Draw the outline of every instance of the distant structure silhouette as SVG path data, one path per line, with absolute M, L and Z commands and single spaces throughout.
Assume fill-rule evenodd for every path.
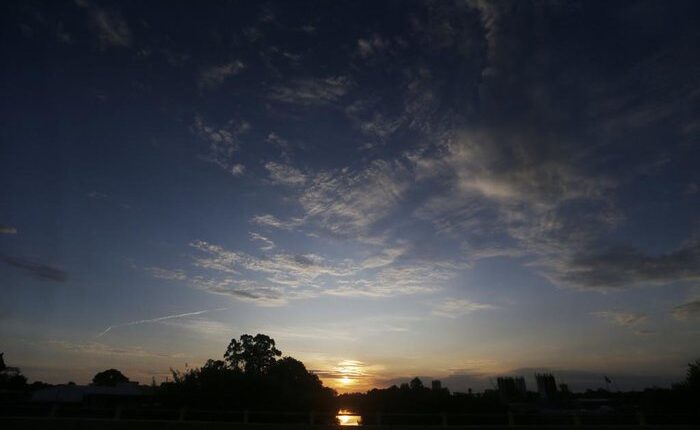
M 500 397 L 505 401 L 511 401 L 517 399 L 523 399 L 526 395 L 526 386 L 524 377 L 497 377 L 497 385 Z
M 440 380 L 433 380 L 431 384 L 432 390 L 435 391 L 440 391 L 442 388 L 442 384 Z
M 557 387 L 555 379 L 553 375 L 549 373 L 536 373 L 535 377 L 537 385 L 537 390 L 541 397 L 546 400 L 552 400 L 556 398 L 557 392 Z

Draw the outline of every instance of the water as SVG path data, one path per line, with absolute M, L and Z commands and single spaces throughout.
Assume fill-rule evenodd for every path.
M 353 414 L 354 413 L 348 410 L 342 409 L 338 411 L 337 419 L 341 426 L 356 426 L 360 425 L 361 421 L 361 416 Z

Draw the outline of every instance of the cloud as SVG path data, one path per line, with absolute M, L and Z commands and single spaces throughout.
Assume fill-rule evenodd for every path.
M 291 166 L 270 161 L 265 164 L 265 168 L 268 170 L 271 182 L 275 184 L 281 184 L 291 186 L 300 186 L 306 183 L 307 178 L 301 171 Z
M 408 116 L 395 112 L 381 112 L 386 109 L 381 99 L 373 98 L 362 98 L 356 100 L 345 108 L 345 112 L 347 116 L 356 126 L 362 133 L 385 143 L 392 135 L 409 121 Z
M 565 261 L 558 263 L 553 274 L 554 280 L 559 283 L 580 288 L 601 289 L 616 289 L 642 285 L 661 285 L 681 281 L 700 280 L 700 241 L 690 240 L 672 252 L 658 255 L 650 255 L 638 249 L 630 248 L 612 248 L 600 251 L 594 251 L 576 255 Z
M 124 346 L 126 347 L 113 346 L 102 343 L 96 342 L 77 343 L 61 340 L 48 340 L 49 345 L 57 346 L 65 350 L 82 354 L 98 355 L 123 356 L 144 358 L 151 357 L 177 357 L 182 355 L 176 354 L 155 353 L 147 350 L 140 346 Z
M 184 271 L 180 270 L 174 270 L 166 269 L 158 267 L 147 267 L 145 270 L 150 273 L 154 277 L 159 279 L 174 280 L 183 281 L 187 279 L 187 276 Z
M 700 318 L 700 300 L 694 300 L 689 302 L 682 304 L 673 308 L 672 314 L 676 319 L 683 320 L 696 319 Z
M 257 215 L 251 218 L 250 222 L 257 225 L 279 229 L 286 230 L 290 230 L 295 228 L 303 224 L 304 220 L 300 218 L 292 218 L 288 220 L 281 220 L 272 215 L 268 214 L 264 214 L 262 215 Z
M 476 260 L 490 256 L 501 256 L 523 258 L 555 284 L 562 286 L 587 282 L 579 269 L 568 278 L 565 274 L 572 271 L 581 254 L 593 248 L 602 234 L 616 227 L 623 218 L 615 207 L 612 196 L 617 185 L 616 181 L 606 175 L 590 174 L 560 159 L 538 154 L 542 149 L 532 142 L 538 142 L 535 135 L 529 136 L 527 129 L 518 137 L 506 131 L 473 131 L 462 133 L 429 156 L 417 155 L 409 156 L 417 179 L 439 190 L 414 211 L 415 215 L 432 223 L 437 231 L 461 240 L 469 259 Z M 601 273 L 596 269 L 591 270 L 591 276 Z M 528 145 L 522 143 L 522 138 L 527 139 Z
M 287 304 L 289 300 L 308 298 L 307 292 L 303 291 L 288 291 L 282 286 L 276 285 L 266 282 L 260 282 L 252 280 L 240 279 L 242 280 L 202 276 L 196 276 L 189 281 L 193 287 L 212 294 L 227 296 L 239 300 L 253 303 L 259 306 L 270 307 L 275 307 Z
M 281 251 L 272 254 L 274 242 L 256 233 L 251 233 L 250 238 L 267 244 L 262 248 L 269 252 L 262 256 L 256 256 L 237 250 L 232 250 L 201 240 L 192 242 L 190 246 L 198 252 L 193 256 L 192 265 L 196 270 L 173 270 L 158 268 L 147 269 L 154 277 L 185 282 L 196 288 L 213 294 L 226 295 L 240 300 L 249 301 L 262 306 L 281 306 L 292 300 L 311 299 L 327 295 L 351 297 L 372 297 L 376 298 L 429 293 L 439 290 L 445 282 L 453 278 L 463 266 L 450 263 L 421 261 L 399 264 L 395 261 L 404 252 L 404 248 L 387 248 L 361 259 L 346 258 L 339 260 L 328 258 L 312 253 L 288 253 Z
M 625 326 L 629 326 L 636 325 L 643 322 L 647 320 L 648 316 L 644 314 L 630 312 L 610 311 L 599 311 L 592 314 L 597 316 L 610 321 L 618 325 Z
M 250 129 L 250 125 L 244 121 L 228 121 L 223 127 L 219 127 L 206 123 L 202 117 L 197 115 L 190 130 L 199 138 L 208 144 L 208 153 L 200 157 L 205 161 L 213 163 L 235 176 L 243 174 L 245 170 L 245 166 L 235 161 L 234 157 L 239 148 L 239 136 L 245 133 Z
M 58 282 L 64 282 L 69 278 L 66 272 L 60 269 L 43 264 L 21 258 L 8 256 L 4 255 L 0 255 L 0 258 L 7 264 L 17 268 L 42 280 L 46 280 Z
M 109 196 L 108 195 L 97 191 L 91 191 L 87 193 L 86 192 L 86 197 L 97 200 L 105 199 Z
M 196 264 L 201 267 L 232 274 L 239 274 L 243 271 L 249 271 L 262 273 L 266 275 L 268 280 L 280 284 L 291 284 L 296 286 L 313 285 L 315 279 L 322 275 L 339 276 L 346 276 L 355 270 L 349 263 L 335 263 L 315 254 L 293 254 L 279 253 L 258 258 L 254 256 L 238 251 L 227 250 L 222 247 L 202 241 L 196 241 L 190 244 L 204 255 L 196 258 Z
M 17 234 L 18 231 L 16 227 L 5 225 L 0 224 L 0 234 L 5 234 L 12 235 Z
M 259 248 L 262 250 L 270 250 L 274 248 L 275 247 L 275 243 L 271 240 L 266 237 L 254 232 L 250 232 L 249 234 L 250 240 L 262 242 L 263 245 Z
M 182 318 L 170 319 L 159 322 L 165 325 L 179 328 L 195 332 L 197 335 L 202 336 L 216 338 L 231 338 L 236 333 L 241 331 L 241 329 L 231 325 L 231 324 L 204 318 L 184 317 Z
M 197 82 L 200 88 L 209 89 L 213 89 L 221 85 L 226 79 L 239 73 L 247 66 L 242 62 L 237 60 L 228 63 L 216 66 L 211 66 L 203 69 L 200 73 Z
M 358 39 L 357 44 L 357 48 L 356 52 L 360 57 L 365 58 L 375 55 L 389 48 L 390 42 L 376 33 L 370 37 Z
M 384 367 L 380 365 L 374 365 L 358 360 L 343 360 L 334 362 L 330 359 L 327 359 L 317 368 L 310 369 L 311 372 L 317 375 L 328 385 L 343 390 L 350 390 L 357 391 L 363 389 L 370 389 L 377 381 L 376 376 Z
M 376 298 L 408 295 L 433 293 L 441 289 L 444 283 L 456 276 L 456 269 L 438 264 L 416 262 L 410 265 L 393 266 L 384 268 L 369 276 L 352 279 L 340 279 L 335 282 L 335 286 L 325 289 L 325 293 L 333 296 L 358 297 L 372 297 Z
M 351 82 L 346 76 L 337 76 L 320 79 L 302 79 L 293 81 L 289 86 L 274 86 L 268 94 L 269 99 L 280 102 L 311 106 L 328 104 L 337 101 L 348 92 L 351 86 Z
M 234 164 L 230 167 L 229 172 L 234 176 L 239 176 L 245 173 L 245 166 L 242 164 Z
M 450 318 L 454 318 L 468 314 L 478 310 L 489 309 L 495 309 L 493 305 L 478 303 L 466 299 L 452 298 L 447 298 L 433 306 L 432 313 L 433 315 Z
M 97 31 L 100 43 L 103 49 L 110 46 L 125 47 L 130 47 L 132 40 L 132 33 L 126 21 L 119 12 L 112 10 L 108 10 L 96 8 L 90 12 L 90 20 L 92 25 Z
M 299 200 L 301 205 L 308 217 L 317 220 L 321 226 L 333 233 L 346 236 L 366 233 L 369 226 L 388 215 L 395 208 L 409 187 L 411 180 L 411 176 L 406 166 L 399 161 L 374 160 L 365 168 L 358 171 L 346 169 L 318 173 L 310 182 L 303 192 Z

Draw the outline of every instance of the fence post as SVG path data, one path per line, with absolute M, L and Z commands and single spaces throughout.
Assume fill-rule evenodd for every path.
M 185 409 L 184 407 L 180 409 L 179 414 L 178 421 L 184 421 L 185 419 L 186 411 L 186 407 Z
M 248 424 L 249 422 L 249 411 L 247 410 L 245 410 L 243 414 L 243 422 L 244 424 Z
M 382 412 L 378 412 L 377 415 L 377 425 L 380 426 L 382 425 Z
M 121 418 L 122 408 L 121 406 L 117 406 L 115 410 L 115 413 L 113 418 L 114 420 L 118 420 Z
M 512 427 L 513 426 L 515 425 L 515 421 L 513 413 L 509 411 L 508 414 L 508 426 Z
M 444 427 L 448 426 L 448 421 L 447 414 L 444 412 L 442 412 L 441 417 L 442 426 Z
M 50 415 L 48 415 L 52 418 L 54 418 L 57 416 L 58 404 L 53 404 L 51 407 L 50 411 Z
M 309 414 L 309 424 L 312 426 L 316 425 L 315 424 L 315 414 L 312 410 Z
M 581 426 L 582 425 L 580 416 L 578 415 L 580 414 L 574 414 L 573 417 L 573 425 L 577 427 Z

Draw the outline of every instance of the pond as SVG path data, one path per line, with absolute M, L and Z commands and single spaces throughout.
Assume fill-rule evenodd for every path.
M 344 409 L 339 409 L 337 416 L 338 421 L 341 426 L 357 426 L 361 424 L 361 416 L 355 414 L 351 411 Z

